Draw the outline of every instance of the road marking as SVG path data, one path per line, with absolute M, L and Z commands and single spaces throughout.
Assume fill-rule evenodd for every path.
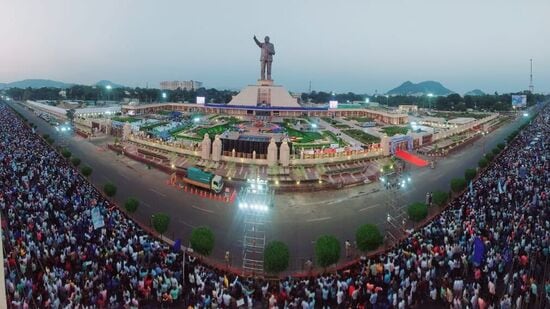
M 364 211 L 380 206 L 379 204 L 374 204 L 360 209 L 357 211 L 361 212 Z
M 151 208 L 153 207 L 149 204 L 145 202 L 142 202 L 143 205 L 149 208 Z
M 182 220 L 179 220 L 181 223 L 191 228 L 196 228 L 196 226 L 188 223 Z
M 149 190 L 161 196 L 166 197 L 166 195 L 154 189 L 151 189 Z
M 214 213 L 214 211 L 203 208 L 197 207 L 199 206 L 192 205 L 192 208 L 196 208 L 195 209 L 210 213 Z
M 122 177 L 127 180 L 130 180 L 129 177 L 119 172 L 118 175 Z
M 330 217 L 324 217 L 320 218 L 310 219 L 306 220 L 306 222 L 315 222 L 329 220 L 332 218 Z

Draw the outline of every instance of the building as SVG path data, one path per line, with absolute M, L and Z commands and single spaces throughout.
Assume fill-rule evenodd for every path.
M 163 90 L 176 90 L 179 88 L 183 90 L 195 90 L 200 88 L 203 87 L 203 83 L 198 81 L 189 80 L 187 81 L 162 81 L 160 84 L 160 89 Z
M 399 105 L 398 107 L 398 111 L 404 113 L 411 113 L 409 112 L 416 113 L 418 110 L 418 106 L 416 105 Z

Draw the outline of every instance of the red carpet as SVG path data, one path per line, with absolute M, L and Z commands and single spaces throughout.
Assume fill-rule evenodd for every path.
M 404 160 L 405 161 L 420 167 L 427 166 L 428 162 L 414 155 L 402 150 L 396 150 L 395 155 L 395 156 Z

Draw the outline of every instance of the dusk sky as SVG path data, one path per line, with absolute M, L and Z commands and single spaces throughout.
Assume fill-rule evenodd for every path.
M 550 92 L 550 0 L 434 0 L 280 1 L 239 0 L 231 1 L 158 1 L 132 0 L 116 1 L 0 0 L 0 83 L 30 78 L 41 78 L 88 84 L 104 79 L 130 86 L 158 87 L 161 80 L 200 80 L 208 87 L 238 89 L 255 82 L 259 74 L 259 49 L 251 39 L 255 33 L 260 39 L 269 34 L 276 50 L 273 65 L 273 80 L 293 91 L 307 91 L 310 80 L 313 90 L 368 93 L 384 92 L 406 81 L 438 80 L 453 91 L 461 93 L 477 88 L 487 92 L 507 92 L 527 89 L 529 82 L 529 59 L 534 58 L 534 85 L 537 92 Z

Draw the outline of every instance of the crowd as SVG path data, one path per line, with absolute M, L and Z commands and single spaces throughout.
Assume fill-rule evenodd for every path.
M 131 308 L 181 303 L 183 276 L 182 264 L 183 258 L 181 252 L 172 252 L 171 248 L 147 234 L 108 201 L 62 157 L 40 138 L 6 106 L 0 103 L 0 207 L 2 218 L 5 278 L 9 306 L 16 308 Z M 103 224 L 94 224 L 92 217 L 93 212 L 99 213 L 103 220 Z
M 452 201 L 449 207 L 428 224 L 412 232 L 400 244 L 381 255 L 369 258 L 363 257 L 354 266 L 332 273 L 301 278 L 290 277 L 272 281 L 242 277 L 206 266 L 194 257 L 186 255 L 184 275 L 182 267 L 182 255 L 150 237 L 101 196 L 96 190 L 6 107 L 0 104 L 0 205 L 3 221 L 6 280 L 9 302 L 13 307 L 68 308 L 90 307 L 109 308 L 125 308 L 169 305 L 193 308 L 462 308 L 541 308 L 550 306 L 550 201 L 548 197 L 550 177 L 550 108 L 543 109 L 536 118 L 511 141 L 488 169 L 476 179 L 462 195 Z M 98 207 L 104 217 L 105 226 L 94 228 L 90 211 Z

